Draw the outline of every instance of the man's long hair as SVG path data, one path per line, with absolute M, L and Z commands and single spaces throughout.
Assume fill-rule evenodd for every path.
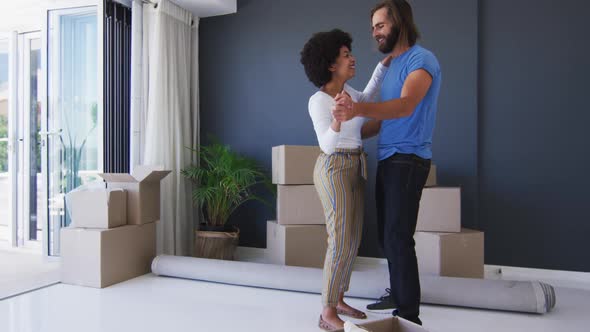
M 371 21 L 375 13 L 375 12 L 383 8 L 387 8 L 388 14 L 394 25 L 399 27 L 400 31 L 400 39 L 407 41 L 410 47 L 415 45 L 420 36 L 420 34 L 414 21 L 412 9 L 409 3 L 405 0 L 389 0 L 387 1 L 383 1 L 377 4 L 371 11 Z

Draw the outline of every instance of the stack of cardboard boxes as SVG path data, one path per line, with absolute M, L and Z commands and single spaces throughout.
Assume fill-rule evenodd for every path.
M 150 265 L 156 253 L 156 223 L 160 217 L 160 182 L 170 171 L 159 170 L 153 167 L 137 166 L 131 174 L 103 174 L 99 175 L 106 181 L 106 188 L 75 190 L 67 195 L 68 208 L 72 222 L 70 226 L 61 229 L 60 249 L 61 259 L 61 282 L 69 284 L 101 288 L 142 275 L 150 271 Z
M 277 221 L 267 221 L 267 250 L 270 262 L 276 264 L 311 267 L 323 267 L 327 241 L 324 212 L 313 183 L 313 171 L 317 158 L 321 151 L 318 146 L 291 146 L 281 145 L 272 148 L 272 180 L 277 186 Z M 456 187 L 437 187 L 437 167 L 433 164 L 422 195 L 415 238 L 420 274 L 478 278 L 483 278 L 483 232 L 461 228 L 461 189 Z
M 461 228 L 461 189 L 457 187 L 437 187 L 436 165 L 433 165 L 421 198 L 416 231 L 414 238 L 416 243 L 416 250 L 420 274 L 435 275 L 452 277 L 483 278 L 484 270 L 484 236 L 482 232 Z
M 267 250 L 270 262 L 276 264 L 309 267 L 323 267 L 325 254 L 327 247 L 327 236 L 324 212 L 317 192 L 313 184 L 313 170 L 317 159 L 321 151 L 318 146 L 287 146 L 283 145 L 272 148 L 272 178 L 273 184 L 277 184 L 277 221 L 267 221 Z

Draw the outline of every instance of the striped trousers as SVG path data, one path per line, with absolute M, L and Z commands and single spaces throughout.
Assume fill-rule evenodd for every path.
M 324 263 L 322 295 L 322 305 L 334 307 L 338 304 L 339 294 L 348 291 L 352 269 L 361 242 L 364 212 L 364 189 L 367 175 L 366 160 L 366 154 L 360 149 L 336 149 L 335 153 L 328 155 L 322 153 L 318 158 L 314 170 L 314 184 L 324 209 L 328 238 L 328 245 Z

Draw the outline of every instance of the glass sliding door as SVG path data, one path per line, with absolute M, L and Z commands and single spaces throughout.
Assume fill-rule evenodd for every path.
M 49 11 L 48 24 L 48 86 L 47 131 L 43 133 L 45 137 L 47 150 L 48 212 L 49 255 L 59 255 L 59 229 L 70 224 L 64 196 L 70 191 L 81 185 L 98 179 L 97 175 L 102 169 L 102 138 L 101 125 L 102 113 L 98 106 L 98 59 L 97 6 Z

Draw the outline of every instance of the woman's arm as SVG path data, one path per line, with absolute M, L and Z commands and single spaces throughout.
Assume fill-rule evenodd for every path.
M 312 120 L 320 148 L 326 154 L 331 154 L 335 151 L 338 141 L 341 126 L 341 122 L 337 121 L 332 117 L 331 112 L 333 105 L 332 101 L 326 97 L 318 96 L 313 96 L 309 102 L 309 113 Z
M 392 56 L 388 55 L 377 65 L 370 79 L 362 93 L 351 88 L 353 90 L 353 94 L 356 94 L 356 99 L 360 102 L 370 102 L 375 101 L 377 95 L 380 89 L 382 81 L 386 74 L 392 59 Z

